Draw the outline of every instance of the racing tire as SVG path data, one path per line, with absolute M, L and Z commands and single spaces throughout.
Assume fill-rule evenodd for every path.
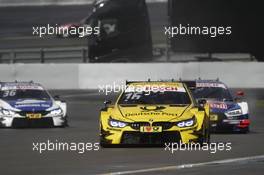
M 65 120 L 63 124 L 64 125 L 59 126 L 59 128 L 64 128 L 69 127 L 68 120 L 68 116 L 65 116 Z
M 248 134 L 250 131 L 249 127 L 245 128 L 239 132 L 242 134 Z
M 100 142 L 99 143 L 102 148 L 108 148 L 113 147 L 113 145 L 106 142 L 103 137 L 100 136 Z
M 199 142 L 202 146 L 203 143 L 208 143 L 209 145 L 210 141 L 210 131 L 209 127 L 206 128 L 203 124 L 202 131 L 202 132 L 198 139 L 198 144 Z
M 64 127 L 69 127 L 68 120 L 68 116 L 66 116 L 65 119 Z
M 102 136 L 104 132 L 101 126 L 100 129 L 100 139 L 99 143 L 102 148 L 108 148 L 114 145 L 112 145 L 112 144 L 107 141 L 104 137 L 105 136 Z

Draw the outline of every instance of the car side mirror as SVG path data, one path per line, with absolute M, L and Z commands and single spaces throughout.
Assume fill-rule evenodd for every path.
M 107 108 L 112 102 L 110 100 L 106 100 L 105 102 L 104 100 L 104 107 Z
M 59 101 L 63 103 L 66 103 L 66 100 L 62 99 L 61 98 L 59 95 L 54 95 L 53 98 L 55 101 Z
M 55 95 L 52 97 L 56 100 L 60 100 L 60 96 L 59 95 Z
M 198 103 L 200 107 L 204 107 L 204 105 L 208 102 L 204 99 L 200 99 L 199 98 Z
M 235 100 L 237 102 L 241 101 L 245 94 L 243 90 L 242 92 L 240 89 L 240 91 L 236 91 L 236 95 Z
M 245 94 L 244 91 L 237 91 L 236 94 L 237 97 L 244 97 Z
M 107 111 L 109 106 L 112 102 L 109 100 L 105 100 L 104 103 L 104 107 L 100 110 L 103 111 Z

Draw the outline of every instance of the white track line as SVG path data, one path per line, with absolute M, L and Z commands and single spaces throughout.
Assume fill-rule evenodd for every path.
M 247 161 L 254 161 L 264 159 L 264 155 L 260 155 L 258 156 L 247 157 L 239 158 L 227 159 L 214 161 L 199 163 L 187 164 L 171 166 L 161 167 L 155 168 L 143 169 L 127 171 L 114 172 L 110 173 L 98 174 L 99 175 L 119 175 L 134 174 L 145 173 L 161 171 L 176 170 L 184 169 L 189 168 L 200 167 L 205 166 L 218 164 L 218 165 L 231 163 L 235 163 Z

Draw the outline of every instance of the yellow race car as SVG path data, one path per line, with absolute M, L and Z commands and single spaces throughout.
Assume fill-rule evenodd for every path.
M 109 101 L 105 101 L 105 106 L 100 113 L 100 144 L 104 147 L 114 145 L 139 145 L 143 144 L 152 145 L 176 142 L 187 143 L 193 142 L 208 143 L 210 138 L 209 127 L 209 106 L 206 104 L 197 104 L 193 98 L 188 88 L 184 83 L 172 81 L 146 81 L 142 82 L 126 82 L 126 88 L 119 96 L 114 105 Z

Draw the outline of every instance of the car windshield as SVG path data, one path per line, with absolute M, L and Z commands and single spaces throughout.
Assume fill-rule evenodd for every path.
M 118 103 L 121 104 L 162 104 L 181 105 L 186 105 L 191 104 L 191 100 L 187 92 L 178 92 L 172 91 L 154 92 L 150 91 L 152 92 L 124 92 L 121 97 Z
M 50 98 L 49 94 L 44 90 L 40 90 L 22 89 L 17 89 L 13 90 L 4 90 L 0 91 L 0 98 L 4 100 L 17 100 L 22 99 L 20 100 L 27 99 L 46 100 L 47 100 L 51 99 Z
M 192 90 L 192 91 L 194 98 L 199 99 L 203 98 L 210 99 L 215 99 L 223 101 L 232 101 L 233 98 L 232 97 L 228 89 L 220 87 L 199 87 Z

